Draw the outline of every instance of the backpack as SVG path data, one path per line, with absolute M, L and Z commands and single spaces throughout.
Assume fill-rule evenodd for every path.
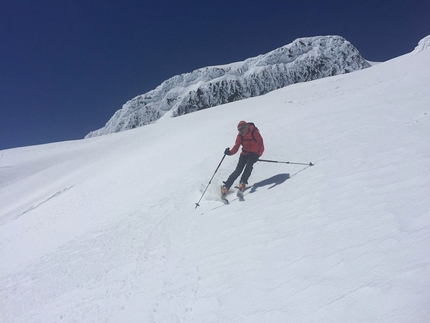
M 253 140 L 256 141 L 257 141 L 254 135 L 254 133 L 257 129 L 258 132 L 259 130 L 256 125 L 252 122 L 247 122 L 247 124 L 253 126 L 254 128 L 251 133 L 252 137 Z M 243 146 L 243 136 L 241 136 L 241 143 Z

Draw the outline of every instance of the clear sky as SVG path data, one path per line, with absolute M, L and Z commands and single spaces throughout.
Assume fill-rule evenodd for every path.
M 103 126 L 108 120 L 127 100 L 151 90 L 170 77 L 206 66 L 226 64 L 262 54 L 289 43 L 296 38 L 323 35 L 341 35 L 349 41 L 370 61 L 385 61 L 412 51 L 420 39 L 430 34 L 430 0 L 383 1 L 365 0 L 332 1 L 242 0 L 192 0 L 188 1 L 168 0 L 147 1 L 129 0 L 36 0 L 1 0 L 0 5 L 0 150 L 8 148 L 83 138 L 86 134 Z

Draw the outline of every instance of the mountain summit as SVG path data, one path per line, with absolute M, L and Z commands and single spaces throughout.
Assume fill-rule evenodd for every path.
M 351 72 L 371 66 L 353 45 L 342 37 L 338 36 L 317 36 L 319 37 L 299 38 L 289 44 L 262 55 L 227 65 L 206 67 L 187 73 L 175 76 L 165 81 L 155 89 L 138 96 L 124 104 L 122 108 L 115 113 L 103 128 L 89 133 L 85 138 L 123 131 L 152 123 L 168 112 L 173 117 L 235 101 L 262 95 L 277 89 L 296 83 L 309 81 Z

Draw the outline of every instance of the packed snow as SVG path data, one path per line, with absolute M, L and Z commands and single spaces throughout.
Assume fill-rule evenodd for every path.
M 174 118 L 163 118 L 153 125 L 102 137 L 0 151 L 0 322 L 92 322 L 210 323 L 315 322 L 424 323 L 430 321 L 430 90 L 430 49 L 411 53 L 358 72 L 290 86 L 265 95 Z M 238 155 L 225 158 L 197 208 L 195 204 L 201 197 L 223 155 L 224 149 L 233 144 L 236 134 L 235 125 L 241 120 L 253 121 L 258 127 L 265 141 L 264 159 L 306 163 L 313 162 L 315 166 L 259 162 L 255 166 L 244 201 L 240 203 L 232 192 L 230 205 L 223 205 L 219 198 L 219 185 L 234 169 Z

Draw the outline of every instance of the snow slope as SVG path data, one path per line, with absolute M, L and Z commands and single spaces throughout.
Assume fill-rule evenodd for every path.
M 149 322 L 153 323 L 226 322 L 243 323 L 280 322 L 375 322 L 422 323 L 430 321 L 430 152 L 428 140 L 430 133 L 430 73 L 430 49 L 405 55 L 358 72 L 290 86 L 265 95 L 174 118 L 164 118 L 155 124 L 120 133 L 89 139 L 0 151 L 0 322 Z M 238 155 L 226 157 L 197 210 L 195 206 L 227 147 L 234 143 L 236 122 L 243 119 L 255 122 L 264 137 L 266 148 L 263 158 L 296 162 L 314 162 L 315 167 L 257 162 L 243 204 L 235 199 L 226 207 L 218 200 L 218 185 L 234 168 Z

